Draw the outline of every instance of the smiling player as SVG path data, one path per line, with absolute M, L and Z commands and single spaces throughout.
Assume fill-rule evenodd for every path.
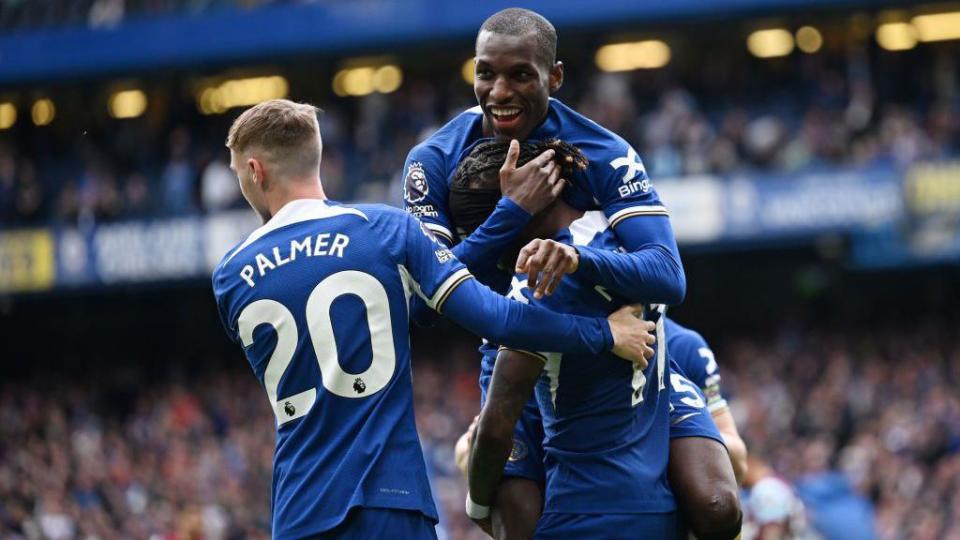
M 637 320 L 631 307 L 605 320 L 561 316 L 511 302 L 478 284 L 463 265 L 413 218 L 386 205 L 341 205 L 327 201 L 319 176 L 321 140 L 314 106 L 273 99 L 245 111 L 231 126 L 227 143 L 243 195 L 265 223 L 225 256 L 213 273 L 213 287 L 221 320 L 230 338 L 242 346 L 253 371 L 264 386 L 276 421 L 272 501 L 274 538 L 367 539 L 388 530 L 397 540 L 434 538 L 437 516 L 414 423 L 410 366 L 408 311 L 410 297 L 416 293 L 428 306 L 481 335 L 520 345 L 584 353 L 608 351 L 639 362 L 652 355 L 650 324 Z
M 557 33 L 548 20 L 530 10 L 511 8 L 494 14 L 483 23 L 477 36 L 474 90 L 479 105 L 460 114 L 411 151 L 405 163 L 404 199 L 407 211 L 416 216 L 483 282 L 503 294 L 509 287 L 511 274 L 496 267 L 505 252 L 513 246 L 534 214 L 546 208 L 563 191 L 563 198 L 578 211 L 600 210 L 608 220 L 624 250 L 616 252 L 586 248 L 572 254 L 549 244 L 528 255 L 529 286 L 539 295 L 548 294 L 567 270 L 559 264 L 564 257 L 576 257 L 578 274 L 593 283 L 622 291 L 630 302 L 680 304 L 685 294 L 686 282 L 668 214 L 652 186 L 637 154 L 625 140 L 549 96 L 563 84 L 565 66 L 556 59 Z M 458 195 L 449 188 L 454 170 L 473 145 L 484 137 L 521 140 L 560 139 L 581 149 L 590 165 L 572 178 L 561 178 L 560 167 L 553 163 L 554 150 L 548 150 L 518 167 L 519 145 L 514 143 L 499 174 L 502 194 L 493 213 L 470 235 L 455 228 L 449 208 Z M 501 525 L 500 519 L 523 515 L 508 508 L 523 508 L 539 490 L 537 474 L 517 460 L 508 464 L 494 507 L 494 527 Z M 496 344 L 482 346 L 481 387 L 486 388 L 496 357 Z M 565 179 L 573 182 L 564 190 Z

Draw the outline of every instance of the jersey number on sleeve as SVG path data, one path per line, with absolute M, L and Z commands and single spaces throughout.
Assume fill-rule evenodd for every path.
M 335 395 L 347 398 L 362 398 L 376 394 L 388 384 L 394 374 L 396 361 L 391 318 L 387 293 L 382 284 L 370 274 L 352 270 L 335 273 L 322 280 L 311 292 L 306 305 L 306 323 L 319 367 L 324 388 Z M 261 324 L 271 324 L 277 335 L 277 343 L 267 365 L 264 377 L 264 385 L 278 422 L 278 426 L 307 414 L 316 401 L 316 389 L 312 388 L 294 395 L 277 399 L 279 383 L 294 357 L 299 337 L 296 321 L 289 309 L 275 300 L 264 299 L 253 302 L 245 307 L 238 319 L 239 335 L 245 348 L 253 344 L 253 330 Z M 364 302 L 371 339 L 372 357 L 371 365 L 363 373 L 351 374 L 344 371 L 339 362 L 330 311 L 333 301 L 345 294 L 353 294 Z
M 694 384 L 677 373 L 671 373 L 670 378 L 672 389 L 678 394 L 688 394 L 680 399 L 681 402 L 690 407 L 700 409 L 705 406 L 704 400 L 699 395 Z

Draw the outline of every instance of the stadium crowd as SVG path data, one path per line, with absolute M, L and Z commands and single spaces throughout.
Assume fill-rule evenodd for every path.
M 591 76 L 569 76 L 559 96 L 588 116 L 624 136 L 639 151 L 653 179 L 710 174 L 728 178 L 757 172 L 768 176 L 837 167 L 904 167 L 915 161 L 942 159 L 960 154 L 960 98 L 956 92 L 957 58 L 940 59 L 923 68 L 898 65 L 879 67 L 855 56 L 840 70 L 834 57 L 805 56 L 791 59 L 796 74 L 751 80 L 749 63 L 735 63 L 720 84 L 709 70 L 692 79 L 670 72 L 597 73 L 586 57 L 568 60 L 568 73 L 591 72 Z M 81 225 L 120 219 L 185 215 L 242 206 L 242 198 L 228 165 L 222 138 L 233 115 L 201 116 L 190 101 L 178 102 L 172 95 L 155 99 L 163 109 L 134 120 L 112 121 L 66 118 L 54 121 L 77 125 L 34 128 L 23 121 L 0 135 L 0 227 L 50 224 Z M 469 85 L 447 75 L 426 78 L 413 74 L 396 93 L 346 100 L 296 94 L 297 78 L 291 78 L 292 97 L 322 104 L 321 127 L 325 143 L 322 177 L 332 199 L 400 203 L 400 170 L 408 150 L 454 115 L 475 104 Z
M 0 5 L 0 30 L 31 30 L 49 28 L 75 26 L 87 26 L 91 28 L 110 28 L 130 19 L 174 14 L 195 15 L 209 10 L 232 9 L 249 9 L 272 3 L 279 3 L 285 0 L 46 0 L 42 2 L 35 2 L 19 0 L 1 0 Z
M 191 374 L 153 377 L 122 369 L 120 378 L 98 374 L 81 377 L 2 381 L 0 387 L 0 535 L 5 538 L 260 538 L 268 536 L 273 421 L 262 392 L 238 355 L 232 368 Z M 769 461 L 777 473 L 796 483 L 807 499 L 807 513 L 814 524 L 836 515 L 836 502 L 804 487 L 829 470 L 837 473 L 875 506 L 875 529 L 882 540 L 960 538 L 960 398 L 955 390 L 960 381 L 960 340 L 948 325 L 919 324 L 910 330 L 808 332 L 783 329 L 776 337 L 738 336 L 716 342 L 725 392 L 752 453 Z M 454 340 L 441 361 L 415 347 L 414 376 L 417 419 L 446 539 L 471 539 L 483 537 L 463 515 L 464 485 L 453 465 L 452 446 L 477 411 L 476 353 L 470 340 Z

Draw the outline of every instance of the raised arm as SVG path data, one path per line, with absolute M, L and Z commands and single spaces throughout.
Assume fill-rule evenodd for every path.
M 653 353 L 647 344 L 649 324 L 637 317 L 643 311 L 640 306 L 628 306 L 611 315 L 607 320 L 554 313 L 543 308 L 509 300 L 477 282 L 466 268 L 413 218 L 403 215 L 403 221 L 396 224 L 406 228 L 403 266 L 408 283 L 430 308 L 447 316 L 475 334 L 504 345 L 525 349 L 596 355 L 608 351 L 635 362 L 643 361 Z
M 533 240 L 520 251 L 515 270 L 527 274 L 529 287 L 534 289 L 535 297 L 552 294 L 564 274 L 578 273 L 584 280 L 604 287 L 633 302 L 676 304 L 682 302 L 686 286 L 685 276 L 667 218 L 635 217 L 618 226 L 616 232 L 627 251 L 623 252 L 580 246 L 572 246 L 551 240 Z
M 617 236 L 626 252 L 618 252 L 578 246 L 579 262 L 577 270 L 589 281 L 616 291 L 627 300 L 674 305 L 683 302 L 686 290 L 686 280 L 670 221 L 666 215 L 638 215 L 619 220 L 613 224 Z
M 593 355 L 609 351 L 643 366 L 652 355 L 654 323 L 640 320 L 642 309 L 639 305 L 621 308 L 606 320 L 555 313 L 540 307 L 509 300 L 472 279 L 467 279 L 457 285 L 442 303 L 432 303 L 435 309 L 477 335 L 509 347 L 573 354 L 577 353 Z
M 525 250 L 526 261 L 518 259 L 518 270 L 528 274 L 531 288 L 537 286 L 539 292 L 548 294 L 564 273 L 579 272 L 585 280 L 607 288 L 629 301 L 666 304 L 679 304 L 685 296 L 686 282 L 674 234 L 667 211 L 653 187 L 636 152 L 623 141 L 618 139 L 611 142 L 606 154 L 593 158 L 588 173 L 593 195 L 616 234 L 623 251 L 610 251 L 579 246 L 575 250 L 548 242 L 537 249 Z M 559 251 L 567 252 L 563 258 Z

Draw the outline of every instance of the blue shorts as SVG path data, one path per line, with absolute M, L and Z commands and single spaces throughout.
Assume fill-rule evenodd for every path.
M 544 435 L 542 418 L 535 396 L 532 395 L 525 405 L 514 432 L 513 448 L 504 469 L 504 477 L 518 477 L 530 479 L 543 486 L 545 482 L 545 475 L 543 441 Z M 492 376 L 493 367 L 497 352 L 496 348 L 489 349 L 485 347 L 480 373 L 481 407 L 485 404 L 488 389 Z
M 612 540 L 631 540 L 642 539 L 677 540 L 677 513 L 582 514 L 546 513 L 539 519 L 534 537 L 537 540 L 597 539 Z
M 706 405 L 706 398 L 700 389 L 690 381 L 675 371 L 671 371 L 670 376 L 671 381 L 670 396 L 670 439 L 689 437 L 703 437 L 718 441 L 721 445 L 725 444 L 723 439 Z
M 437 535 L 434 521 L 419 511 L 389 508 L 361 507 L 355 507 L 350 510 L 345 520 L 334 528 L 311 538 L 317 540 L 367 540 L 371 538 L 381 538 L 389 536 L 393 540 L 437 540 Z

